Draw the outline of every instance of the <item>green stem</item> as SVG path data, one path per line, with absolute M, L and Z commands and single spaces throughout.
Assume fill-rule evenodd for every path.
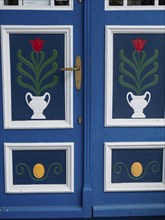
M 40 71 L 39 68 L 40 70 L 39 63 L 39 53 L 36 53 L 36 89 L 37 93 L 38 93 L 40 89 L 39 86 L 40 75 Z
M 140 88 L 140 74 L 141 76 L 140 71 L 140 52 L 138 52 L 138 60 L 137 71 L 136 75 L 137 73 L 137 92 L 139 96 Z

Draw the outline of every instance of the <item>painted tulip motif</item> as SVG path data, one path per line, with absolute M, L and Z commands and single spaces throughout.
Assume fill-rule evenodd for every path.
M 142 51 L 146 42 L 148 41 L 146 40 L 144 40 L 140 38 L 135 39 L 137 40 L 132 40 L 132 42 L 134 46 L 135 49 L 138 53 Z
M 147 55 L 145 51 L 143 50 L 145 45 L 147 41 L 141 38 L 138 38 L 134 40 L 131 40 L 135 50 L 132 53 L 131 59 L 128 58 L 125 54 L 124 49 L 121 49 L 119 55 L 121 61 L 119 67 L 121 73 L 122 73 L 119 77 L 119 83 L 124 87 L 133 91 L 134 95 L 132 92 L 128 92 L 126 96 L 128 104 L 134 109 L 134 113 L 131 118 L 144 118 L 146 117 L 144 113 L 143 112 L 144 108 L 148 105 L 151 98 L 150 92 L 146 90 L 151 87 L 156 86 L 159 80 L 159 76 L 155 73 L 158 71 L 159 67 L 158 61 L 157 61 L 159 53 L 157 49 L 154 49 L 153 55 L 147 59 Z M 138 103 L 137 105 L 137 101 L 138 99 Z M 147 96 L 148 98 L 145 97 Z
M 57 50 L 53 49 L 52 51 L 52 55 L 46 59 L 46 55 L 44 51 L 42 50 L 45 42 L 44 40 L 37 38 L 28 42 L 32 45 L 32 50 L 30 54 L 30 59 L 28 59 L 23 56 L 23 52 L 21 48 L 17 52 L 17 56 L 19 61 L 17 65 L 17 69 L 19 73 L 18 77 L 17 78 L 17 83 L 22 87 L 27 89 L 31 91 L 35 96 L 34 96 L 29 92 L 25 95 L 25 99 L 30 108 L 33 110 L 33 114 L 31 118 L 32 119 L 43 119 L 47 118 L 43 115 L 44 108 L 45 109 L 49 103 L 51 97 L 47 90 L 53 87 L 57 84 L 58 80 L 58 76 L 57 78 L 56 73 L 58 66 L 58 65 L 56 61 L 57 55 Z M 33 108 L 32 102 L 33 104 L 35 99 L 35 107 L 37 104 L 37 108 Z M 46 90 L 45 94 L 42 93 Z
M 44 40 L 38 39 L 40 38 L 36 38 L 33 40 L 28 41 L 31 43 L 33 50 L 37 53 L 39 53 L 42 49 L 44 44 Z

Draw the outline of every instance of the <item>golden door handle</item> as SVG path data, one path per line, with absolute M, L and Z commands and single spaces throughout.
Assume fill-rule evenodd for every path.
M 77 90 L 80 90 L 81 87 L 82 75 L 81 59 L 80 56 L 77 56 L 76 58 L 75 67 L 72 67 L 60 68 L 61 71 L 75 71 L 75 85 Z
M 71 68 L 73 67 L 69 67 L 67 68 L 60 68 L 61 71 L 76 71 L 80 70 L 80 67 L 75 67 Z

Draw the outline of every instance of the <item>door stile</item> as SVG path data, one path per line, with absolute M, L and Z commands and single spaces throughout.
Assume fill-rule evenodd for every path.
M 83 10 L 84 24 L 83 28 L 84 44 L 84 71 L 83 69 L 84 75 L 84 84 L 83 82 L 84 88 L 84 175 L 83 196 L 83 217 L 87 218 L 92 217 L 92 196 L 91 165 L 91 106 L 90 102 L 91 98 L 91 35 L 90 31 L 91 27 L 91 21 L 90 16 L 91 10 L 90 6 L 92 2 L 88 0 L 84 0 Z

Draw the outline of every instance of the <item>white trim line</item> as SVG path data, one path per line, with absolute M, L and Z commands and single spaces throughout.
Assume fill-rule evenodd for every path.
M 34 120 L 16 121 L 12 121 L 12 116 L 11 83 L 11 78 L 10 55 L 10 43 L 9 38 L 10 34 L 42 34 L 64 34 L 65 38 L 65 66 L 73 66 L 73 26 L 69 25 L 59 26 L 58 25 L 54 26 L 14 26 L 3 26 L 2 24 L 1 28 L 2 40 L 1 38 L 2 48 L 2 64 L 3 86 L 3 100 L 4 122 L 4 129 L 17 129 L 22 128 L 27 129 L 36 128 L 40 129 L 47 128 L 73 128 L 73 74 L 68 73 L 64 73 L 65 75 L 65 120 Z
M 104 192 L 110 192 L 114 191 L 118 192 L 131 191 L 164 191 L 165 189 L 165 165 L 164 167 L 165 161 L 165 142 L 105 142 L 104 145 Z M 131 150 L 138 149 L 163 149 L 163 156 L 162 175 L 162 182 L 157 182 L 159 183 L 154 182 L 150 183 L 151 182 L 125 183 L 112 183 L 112 150 L 114 149 L 133 149 Z
M 110 0 L 104 0 L 104 10 L 107 11 L 123 11 L 128 10 L 135 11 L 140 10 L 138 11 L 158 10 L 165 10 L 165 5 L 158 5 L 158 1 L 156 0 L 155 1 L 155 5 L 148 5 L 144 6 L 140 5 L 136 5 L 132 6 L 133 5 L 127 5 L 127 0 L 124 0 L 124 5 L 122 6 L 113 6 L 115 5 L 110 6 L 108 1 Z
M 74 10 L 74 0 L 70 0 L 70 5 L 68 6 L 62 6 L 54 5 L 53 0 L 50 0 L 50 6 L 42 5 L 44 6 L 35 5 L 37 6 L 32 6 L 28 5 L 30 6 L 23 5 L 23 4 L 22 0 L 19 0 L 19 5 L 14 6 L 14 5 L 12 6 L 8 5 L 10 6 L 4 5 L 2 0 L 0 0 L 0 10 L 42 10 L 53 11 L 51 10 L 56 11 L 69 11 Z
M 119 33 L 123 34 L 127 34 L 131 33 L 132 34 L 137 33 L 145 34 L 143 33 L 150 34 L 148 33 L 154 34 L 165 33 L 165 26 L 114 26 L 106 25 L 105 28 L 105 127 L 118 126 L 143 126 L 141 127 L 150 126 L 165 126 L 165 119 L 163 118 L 157 118 L 153 119 L 149 118 L 143 119 L 134 119 L 130 118 L 126 119 L 121 118 L 113 119 L 113 111 L 112 113 L 113 105 L 113 34 Z
M 74 143 L 70 142 L 63 142 L 58 143 L 4 143 L 4 157 L 5 179 L 5 192 L 8 193 L 73 193 L 74 191 Z M 40 184 L 14 185 L 13 182 L 13 164 L 12 151 L 16 151 L 20 150 L 24 151 L 41 150 L 65 150 L 66 152 L 66 184 Z

